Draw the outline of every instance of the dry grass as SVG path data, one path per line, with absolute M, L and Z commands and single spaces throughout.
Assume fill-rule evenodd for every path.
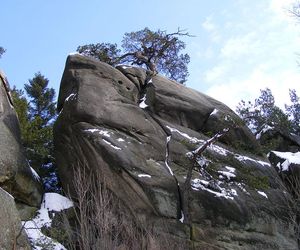
M 133 215 L 125 208 L 121 202 L 108 188 L 105 184 L 105 180 L 101 177 L 99 173 L 88 172 L 85 168 L 76 168 L 80 170 L 74 172 L 74 186 L 77 197 L 75 203 L 76 226 L 70 226 L 70 223 L 65 222 L 65 225 L 69 240 L 68 249 L 93 250 L 133 250 L 188 249 L 185 243 L 166 234 L 157 233 L 142 226 L 135 220 Z

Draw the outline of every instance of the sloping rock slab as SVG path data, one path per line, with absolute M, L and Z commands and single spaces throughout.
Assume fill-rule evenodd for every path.
M 116 69 L 106 64 L 78 55 L 73 55 L 68 57 L 60 88 L 58 107 L 60 114 L 55 125 L 54 132 L 56 157 L 64 189 L 76 197 L 74 185 L 74 171 L 100 171 L 108 186 L 140 222 L 155 225 L 162 223 L 167 227 L 172 228 L 169 232 L 191 242 L 191 249 L 297 249 L 293 226 L 290 221 L 286 220 L 289 214 L 287 203 L 290 198 L 284 191 L 278 175 L 265 158 L 261 158 L 257 153 L 259 146 L 250 131 L 244 126 L 235 113 L 222 103 L 196 91 L 185 87 L 158 75 L 145 84 L 145 70 L 120 66 Z M 220 143 L 210 146 L 196 163 L 190 161 L 189 154 L 213 135 L 226 127 L 232 128 Z M 186 193 L 183 188 L 190 165 L 195 163 L 191 183 L 191 195 L 188 203 L 185 202 Z
M 14 196 L 16 200 L 32 207 L 39 207 L 42 197 L 42 187 L 34 172 L 30 168 L 24 154 L 24 150 L 21 141 L 19 123 L 9 92 L 8 82 L 4 76 L 0 71 L 0 146 L 0 186 Z

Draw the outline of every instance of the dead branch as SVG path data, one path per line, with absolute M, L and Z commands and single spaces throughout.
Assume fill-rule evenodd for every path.
M 196 150 L 192 151 L 192 156 L 190 157 L 191 163 L 191 164 L 188 169 L 186 179 L 184 183 L 182 191 L 183 193 L 183 204 L 184 222 L 188 224 L 190 223 L 189 212 L 188 210 L 190 197 L 191 187 L 191 180 L 194 167 L 197 165 L 197 158 L 202 156 L 202 154 L 207 148 L 229 132 L 229 128 L 226 128 L 219 132 L 199 146 Z
M 194 160 L 202 154 L 206 149 L 208 147 L 212 144 L 219 140 L 222 137 L 229 132 L 229 128 L 226 128 L 216 134 L 211 138 L 209 140 L 205 141 L 206 142 L 191 153 L 193 153 L 193 157 L 192 159 Z

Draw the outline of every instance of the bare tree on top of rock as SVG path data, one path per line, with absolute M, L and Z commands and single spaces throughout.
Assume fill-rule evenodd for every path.
M 178 29 L 177 32 L 172 33 L 168 33 L 162 30 L 152 31 L 148 28 L 143 28 L 145 29 L 135 32 L 125 33 L 122 42 L 123 51 L 117 48 L 117 44 L 105 43 L 92 44 L 80 46 L 77 49 L 78 52 L 84 55 L 92 57 L 114 66 L 121 63 L 128 63 L 146 68 L 153 75 L 160 73 L 173 80 L 183 83 L 187 80 L 188 74 L 187 64 L 189 63 L 190 59 L 189 55 L 180 53 L 185 47 L 185 43 L 178 38 L 182 36 L 191 36 L 183 30 Z

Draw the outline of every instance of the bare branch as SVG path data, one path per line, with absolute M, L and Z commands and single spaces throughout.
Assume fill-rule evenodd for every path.
M 191 153 L 193 153 L 193 157 L 192 159 L 194 160 L 202 154 L 206 149 L 208 147 L 212 144 L 214 143 L 222 137 L 229 132 L 229 128 L 226 128 L 216 134 L 211 138 L 209 140 L 205 141 L 206 142 Z
M 192 151 L 191 164 L 188 169 L 186 179 L 182 189 L 183 195 L 183 204 L 184 222 L 186 223 L 190 223 L 188 207 L 189 207 L 190 194 L 191 190 L 191 181 L 193 170 L 197 163 L 197 158 L 201 156 L 204 151 L 211 145 L 217 141 L 222 137 L 228 133 L 230 129 L 229 128 L 225 128 L 206 141 L 194 151 Z

